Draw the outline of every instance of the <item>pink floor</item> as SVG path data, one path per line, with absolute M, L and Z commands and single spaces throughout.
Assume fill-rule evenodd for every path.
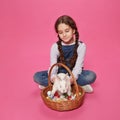
M 0 120 L 68 120 L 110 120 L 120 120 L 120 77 L 119 78 L 120 72 L 120 37 L 119 33 L 120 29 L 120 10 L 119 6 L 120 2 L 117 0 L 110 0 L 112 1 L 104 0 L 90 0 L 92 1 L 86 0 L 82 1 L 76 0 L 72 1 L 68 0 L 64 1 L 64 0 L 59 1 L 53 0 L 49 1 L 45 0 L 44 1 L 32 0 L 22 0 L 20 1 L 16 0 L 9 1 L 5 0 L 1 0 L 0 3 L 0 70 Z M 49 53 L 51 44 L 57 40 L 56 35 L 53 28 L 54 22 L 60 14 L 68 14 L 72 16 L 77 22 L 80 33 L 80 38 L 86 43 L 87 47 L 87 52 L 85 62 L 85 69 L 90 69 L 95 71 L 97 75 L 97 81 L 92 85 L 94 89 L 94 94 L 86 94 L 85 98 L 84 103 L 80 108 L 72 111 L 66 112 L 60 112 L 52 110 L 45 106 L 40 96 L 40 91 L 37 84 L 33 82 L 33 75 L 36 71 L 48 69 L 49 65 Z M 48 6 L 51 4 L 53 7 Z

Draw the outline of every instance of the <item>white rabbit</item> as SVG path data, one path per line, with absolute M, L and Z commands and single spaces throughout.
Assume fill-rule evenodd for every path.
M 53 87 L 51 93 L 53 97 L 56 91 L 57 91 L 59 95 L 61 95 L 65 93 L 67 93 L 69 97 L 71 94 L 71 89 L 70 76 L 69 78 L 68 74 L 63 73 L 59 73 L 59 75 L 58 73 L 54 82 Z

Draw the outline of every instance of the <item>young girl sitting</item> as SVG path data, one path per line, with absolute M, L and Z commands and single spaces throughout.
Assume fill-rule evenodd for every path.
M 86 44 L 79 40 L 79 33 L 75 22 L 70 16 L 64 15 L 58 18 L 55 23 L 55 30 L 58 36 L 58 41 L 52 45 L 50 55 L 50 66 L 58 62 L 62 63 L 69 67 L 73 74 L 77 82 L 85 91 L 90 93 L 93 92 L 93 89 L 90 84 L 94 82 L 96 78 L 96 74 L 93 71 L 89 70 L 84 70 L 83 66 L 84 64 L 84 59 L 86 51 Z M 48 70 L 44 70 L 46 71 L 42 71 L 35 73 L 34 77 L 34 81 L 39 84 L 39 86 L 41 89 L 48 85 Z M 59 67 L 57 66 L 52 70 L 51 77 L 51 82 L 55 82 L 54 81 L 56 78 L 56 74 L 59 73 L 64 73 L 68 72 L 62 67 Z M 73 82 L 72 77 L 71 79 L 71 85 Z

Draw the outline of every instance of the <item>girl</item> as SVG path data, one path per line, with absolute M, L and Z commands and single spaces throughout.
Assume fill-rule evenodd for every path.
M 55 23 L 55 30 L 58 36 L 58 41 L 52 45 L 50 55 L 50 66 L 58 62 L 60 62 L 68 66 L 71 70 L 74 76 L 77 81 L 77 85 L 78 83 L 85 91 L 90 93 L 93 92 L 93 89 L 90 84 L 94 82 L 96 78 L 96 74 L 92 71 L 88 70 L 84 70 L 83 67 L 84 60 L 86 49 L 86 44 L 81 41 L 79 41 L 79 33 L 75 22 L 70 16 L 64 15 L 58 18 Z M 34 77 L 34 81 L 39 84 L 39 86 L 41 89 L 48 85 L 48 71 L 46 70 L 47 71 L 43 71 L 35 73 Z M 57 67 L 57 66 L 53 68 L 51 75 L 51 83 L 52 81 L 53 83 L 56 78 L 56 74 L 59 73 L 66 73 L 67 71 L 62 67 Z M 71 85 L 73 82 L 72 77 L 71 79 Z

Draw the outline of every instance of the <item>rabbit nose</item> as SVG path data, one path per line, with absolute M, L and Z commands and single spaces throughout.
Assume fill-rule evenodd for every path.
M 63 90 L 63 93 L 67 92 L 65 91 L 67 90 Z

